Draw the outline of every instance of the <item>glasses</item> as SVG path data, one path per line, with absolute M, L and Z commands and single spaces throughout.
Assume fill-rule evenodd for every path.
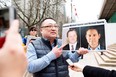
M 47 26 L 43 26 L 40 28 L 51 28 L 49 29 L 54 28 L 59 28 L 59 26 L 57 25 L 53 26 L 49 25 Z
M 31 31 L 38 31 L 36 29 L 32 29 Z

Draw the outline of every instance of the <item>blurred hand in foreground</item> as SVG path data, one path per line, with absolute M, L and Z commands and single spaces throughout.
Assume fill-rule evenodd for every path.
M 24 49 L 22 45 L 22 42 L 20 34 L 18 32 L 19 24 L 18 20 L 14 20 L 12 23 L 12 24 L 6 34 L 5 41 L 4 45 L 3 46 L 0 50 L 0 77 L 23 77 L 23 75 L 26 69 L 27 65 L 27 61 L 26 56 L 24 52 Z

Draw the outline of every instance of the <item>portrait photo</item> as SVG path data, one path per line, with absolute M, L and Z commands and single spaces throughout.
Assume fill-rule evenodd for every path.
M 80 44 L 80 27 L 70 27 L 68 28 L 63 30 L 63 36 L 62 34 L 63 41 L 63 45 L 65 45 L 63 49 L 64 50 L 68 50 L 72 51 L 77 50 L 79 49 L 81 45 Z M 64 39 L 65 37 L 65 41 Z M 64 33 L 64 31 L 65 31 L 65 32 Z
M 62 37 L 63 45 L 64 45 L 66 46 L 62 49 L 65 50 L 71 50 L 69 51 L 73 50 L 77 50 L 81 47 L 87 48 L 89 50 L 96 51 L 94 50 L 101 51 L 108 49 L 106 48 L 107 44 L 106 46 L 106 40 L 105 25 L 105 21 L 103 20 L 98 20 L 100 21 L 89 22 L 83 23 L 79 23 L 73 24 L 75 23 L 67 24 L 64 26 L 63 25 L 62 33 Z
M 85 26 L 81 27 L 81 46 L 88 49 L 89 50 L 106 50 L 106 46 L 105 39 L 106 41 L 105 36 L 105 30 L 104 25 L 94 25 L 92 26 Z

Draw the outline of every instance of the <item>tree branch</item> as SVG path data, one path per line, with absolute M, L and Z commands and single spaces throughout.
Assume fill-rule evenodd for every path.
M 15 4 L 20 12 L 23 13 L 21 14 L 25 16 L 23 17 L 26 17 L 28 19 L 30 17 L 27 17 L 20 7 L 18 5 L 15 0 L 14 0 Z M 20 17 L 21 17 L 21 16 L 20 15 Z

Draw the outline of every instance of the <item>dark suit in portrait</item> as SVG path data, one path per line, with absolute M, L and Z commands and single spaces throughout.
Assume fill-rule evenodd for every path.
M 106 49 L 104 45 L 100 45 L 93 50 L 105 50 Z M 88 46 L 88 50 L 92 50 L 92 48 Z
M 64 46 L 63 50 L 70 50 L 70 47 L 68 43 L 66 46 Z M 78 43 L 77 42 L 76 47 L 74 50 L 78 50 L 80 48 L 80 44 Z

